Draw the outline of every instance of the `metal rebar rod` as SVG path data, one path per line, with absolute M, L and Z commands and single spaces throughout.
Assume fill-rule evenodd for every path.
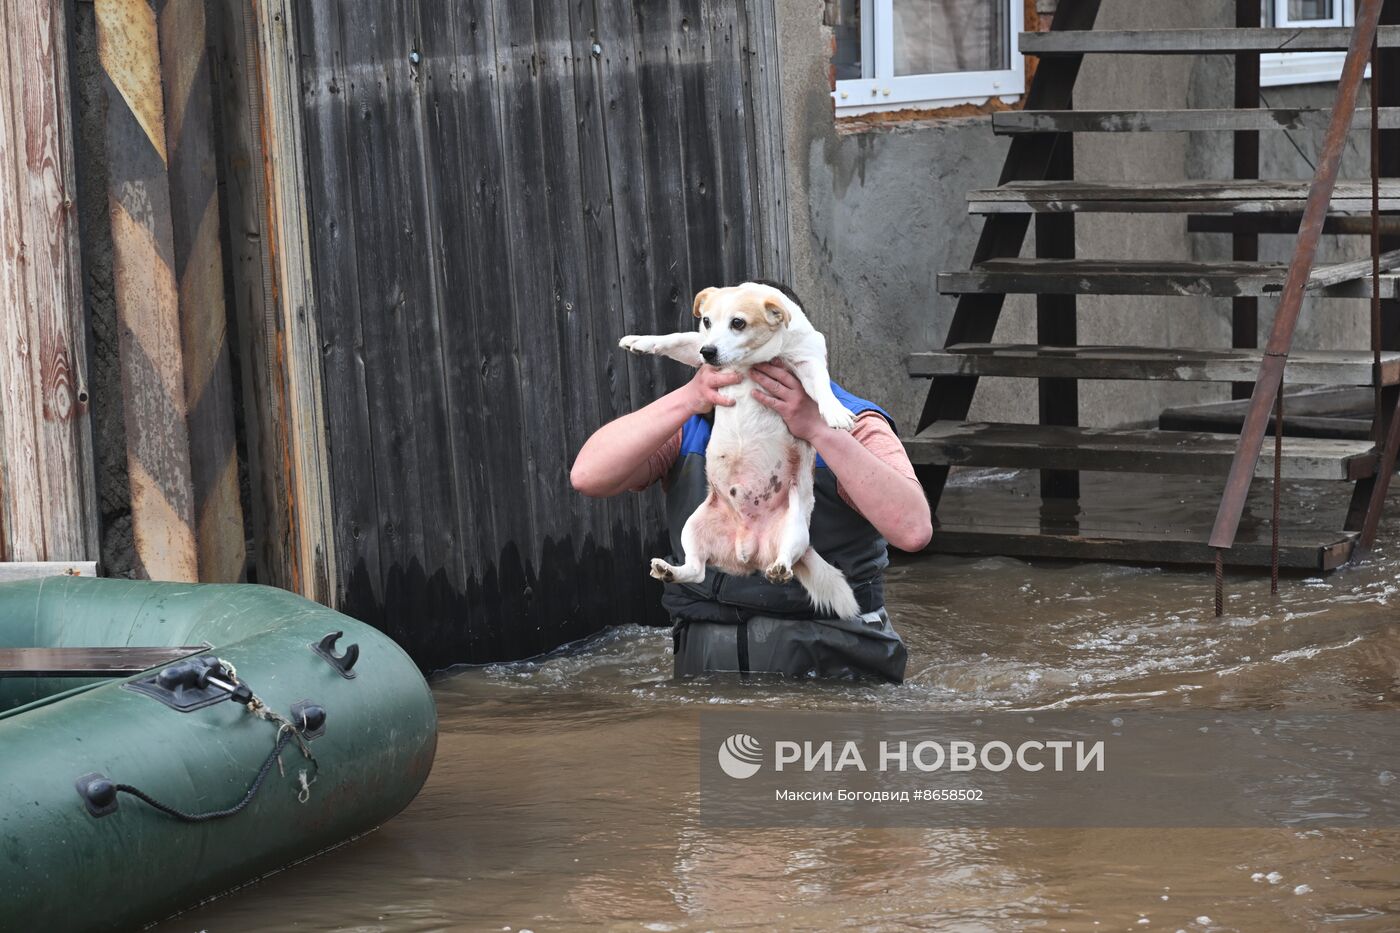
M 1218 618 L 1223 615 L 1224 589 L 1223 560 L 1224 548 L 1215 548 L 1215 554 L 1214 575 L 1215 579 L 1214 600 L 1214 615 Z
M 1280 547 L 1281 483 L 1281 469 L 1284 423 L 1283 408 L 1284 394 L 1281 389 L 1276 398 L 1275 407 L 1275 433 L 1271 528 L 1271 593 L 1276 595 L 1278 591 L 1279 577 Z
M 1357 102 L 1360 85 L 1375 37 L 1383 0 L 1362 0 L 1338 88 L 1337 97 L 1299 230 L 1298 239 L 1272 329 L 1209 542 L 1212 547 L 1227 548 L 1233 546 L 1277 393 L 1281 390 L 1284 371 L 1333 192 Z
M 1370 140 L 1370 162 L 1372 197 L 1371 218 L 1372 290 L 1370 305 L 1371 323 L 1371 341 L 1373 357 L 1374 413 L 1372 434 L 1375 444 L 1381 445 L 1385 429 L 1383 403 L 1383 382 L 1381 372 L 1382 326 L 1380 280 L 1380 260 L 1381 246 L 1379 205 L 1380 169 L 1379 105 L 1380 73 L 1379 38 L 1373 40 L 1371 55 L 1371 81 L 1369 92 L 1371 115 Z

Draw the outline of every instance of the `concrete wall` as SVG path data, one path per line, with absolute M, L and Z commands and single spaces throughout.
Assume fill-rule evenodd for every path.
M 780 27 L 794 285 L 810 306 L 815 320 L 831 339 L 834 373 L 854 391 L 881 401 L 911 430 L 928 386 L 903 374 L 908 351 L 941 347 L 957 298 L 936 293 L 935 273 L 968 267 L 982 220 L 966 214 L 965 192 L 997 183 L 1008 143 L 992 134 L 989 116 L 900 123 L 848 134 L 837 132 L 826 77 L 830 35 L 822 24 L 822 0 L 776 0 Z M 1085 61 L 1076 89 L 1076 106 L 1087 109 L 1139 109 L 1231 105 L 1234 66 L 1230 57 L 1096 56 Z M 1088 297 L 1080 298 L 1080 343 L 1224 347 L 1230 344 L 1230 302 L 1221 299 Z M 1076 139 L 1077 178 L 1106 180 L 1228 177 L 1231 173 L 1231 137 L 1219 134 L 1083 134 Z M 1097 258 L 1229 258 L 1229 237 L 1186 233 L 1184 216 L 1085 215 L 1077 219 L 1078 255 Z M 1228 387 L 1202 384 L 1082 382 L 1081 419 L 1084 424 L 1109 425 L 1151 421 L 1167 405 L 1227 398 Z M 1232 25 L 1230 7 L 1163 0 L 1156 3 L 1103 3 L 1099 28 L 1155 28 Z M 1326 313 L 1309 308 L 1297 346 L 1368 346 L 1355 324 L 1366 316 L 1364 302 L 1330 302 Z M 986 420 L 1035 421 L 1035 385 L 1025 380 L 983 379 L 971 415 Z M 1304 134 L 1271 134 L 1262 143 L 1265 176 L 1311 177 L 1294 144 L 1312 157 L 1320 142 Z M 996 333 L 997 342 L 1035 342 L 1033 298 L 1009 297 Z M 1276 106 L 1328 103 L 1336 85 L 1265 89 L 1265 98 Z M 1263 258 L 1288 258 L 1291 238 L 1268 237 Z M 1356 152 L 1345 174 L 1364 175 L 1364 152 Z M 1260 313 L 1266 328 L 1273 303 L 1264 301 Z

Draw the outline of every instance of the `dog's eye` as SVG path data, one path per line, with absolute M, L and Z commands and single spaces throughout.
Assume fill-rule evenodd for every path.
M 742 331 L 746 326 L 746 321 L 741 318 L 735 318 L 731 320 L 730 325 L 731 329 L 735 331 Z
M 707 329 L 711 326 L 710 318 L 706 317 L 702 319 L 702 326 Z

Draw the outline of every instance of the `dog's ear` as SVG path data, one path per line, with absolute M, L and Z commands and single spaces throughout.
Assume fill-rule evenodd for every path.
M 774 326 L 786 326 L 790 323 L 791 315 L 784 302 L 776 297 L 768 297 L 764 303 L 764 308 L 767 314 L 769 322 Z
M 717 289 L 710 287 L 704 289 L 695 296 L 693 307 L 693 317 L 700 318 L 703 312 L 703 305 Z

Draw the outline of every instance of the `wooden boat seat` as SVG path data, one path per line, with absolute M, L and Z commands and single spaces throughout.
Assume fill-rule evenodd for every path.
M 0 648 L 0 677 L 83 677 L 128 676 L 210 650 L 206 645 L 173 647 L 66 647 Z

